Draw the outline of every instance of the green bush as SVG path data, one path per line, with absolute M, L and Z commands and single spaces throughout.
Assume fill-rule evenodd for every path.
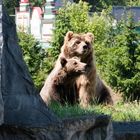
M 49 70 L 49 65 L 46 61 L 47 54 L 45 50 L 46 49 L 43 49 L 39 42 L 31 35 L 28 34 L 23 32 L 18 32 L 19 44 L 23 51 L 23 56 L 26 63 L 29 69 L 29 71 L 31 75 L 36 87 L 40 89 L 41 88 L 46 75 L 48 68 Z
M 140 34 L 135 30 L 136 24 L 134 22 L 132 17 L 128 16 L 127 19 L 120 21 L 116 26 L 114 30 L 112 27 L 112 31 L 110 28 L 110 36 L 104 41 L 104 45 L 102 50 L 105 50 L 106 54 L 99 56 L 100 57 L 100 61 L 105 61 L 99 66 L 103 76 L 109 84 L 117 90 L 123 92 L 124 94 L 124 98 L 135 99 L 136 99 L 140 98 L 140 94 L 139 96 L 140 90 L 140 41 Z

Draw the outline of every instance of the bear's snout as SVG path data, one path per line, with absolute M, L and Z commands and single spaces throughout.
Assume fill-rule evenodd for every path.
M 88 67 L 88 65 L 84 63 L 83 66 L 82 73 L 85 73 Z
M 83 48 L 84 50 L 88 49 L 88 45 L 84 45 Z

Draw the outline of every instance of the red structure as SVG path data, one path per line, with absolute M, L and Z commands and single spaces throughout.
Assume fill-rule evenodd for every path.
M 21 0 L 20 3 L 29 3 L 29 0 Z

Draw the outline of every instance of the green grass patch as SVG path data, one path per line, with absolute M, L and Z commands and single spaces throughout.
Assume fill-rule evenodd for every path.
M 140 103 L 138 102 L 129 102 L 125 103 L 119 103 L 113 106 L 97 105 L 92 105 L 86 108 L 82 108 L 78 105 L 71 106 L 66 104 L 65 106 L 59 105 L 61 104 L 54 103 L 50 105 L 50 108 L 61 118 L 75 117 L 80 116 L 87 114 L 101 114 L 110 115 L 114 121 L 140 121 Z

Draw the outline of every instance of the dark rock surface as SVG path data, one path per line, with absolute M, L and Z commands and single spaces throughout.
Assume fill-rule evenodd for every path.
M 140 140 L 140 122 L 113 122 L 114 138 L 116 140 Z
M 42 128 L 32 128 L 4 126 L 0 127 L 0 139 L 3 140 L 22 140 L 20 139 L 27 140 L 113 140 L 113 132 L 112 125 L 108 116 L 94 116 L 90 115 L 92 116 L 86 116 L 75 118 L 61 120 L 63 121 L 60 123 L 55 124 L 51 125 L 47 125 L 46 127 Z
M 2 47 L 3 43 L 2 45 L 3 41 L 2 30 L 2 1 L 0 1 L 0 89 L 1 89 L 2 83 L 1 77 L 2 69 Z M 4 123 L 3 122 L 4 110 L 4 103 L 3 102 L 1 90 L 0 90 L 0 124 Z
M 2 5 L 0 5 L 2 9 L 1 20 L 2 33 L 1 34 L 1 60 L 0 58 L 1 66 L 1 71 L 0 75 L 1 79 L 0 96 L 0 103 L 3 103 L 4 103 L 4 119 L 4 124 L 9 125 L 23 126 L 34 127 L 43 127 L 51 123 L 56 123 L 60 120 L 53 113 L 45 104 L 40 97 L 39 94 L 35 88 L 25 63 L 23 60 L 22 52 L 21 49 L 18 44 L 18 40 L 16 32 L 16 27 L 6 12 Z M 0 110 L 3 106 L 3 105 L 0 104 Z

